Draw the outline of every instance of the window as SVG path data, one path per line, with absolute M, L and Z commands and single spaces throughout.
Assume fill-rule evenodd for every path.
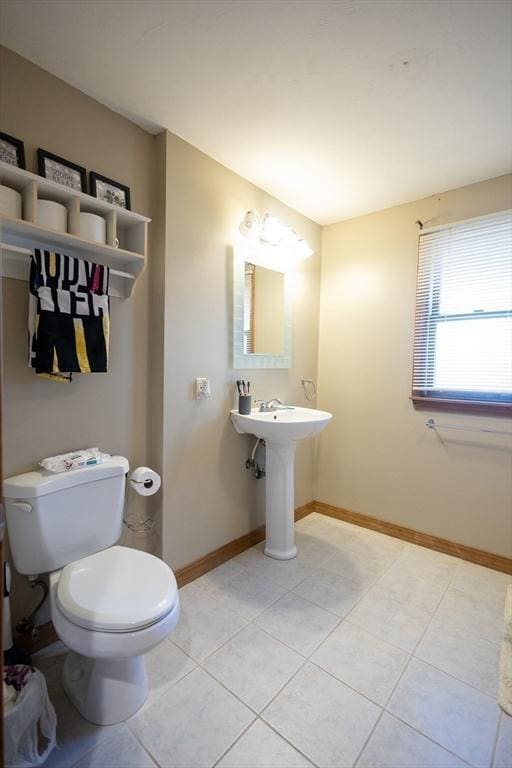
M 512 215 L 506 212 L 419 234 L 418 268 L 412 398 L 418 404 L 472 408 L 500 412 L 512 410 Z

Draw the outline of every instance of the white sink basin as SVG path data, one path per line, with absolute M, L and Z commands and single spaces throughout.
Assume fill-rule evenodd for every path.
M 332 418 L 332 414 L 319 410 L 299 407 L 260 413 L 255 409 L 248 415 L 239 414 L 236 410 L 231 410 L 231 419 L 237 433 L 248 433 L 265 440 L 266 450 L 266 533 L 265 554 L 276 559 L 290 559 L 296 556 L 297 549 L 294 543 L 294 456 L 297 441 L 305 438 L 314 436 L 324 429 Z
M 321 432 L 332 418 L 332 414 L 319 410 L 300 407 L 260 413 L 257 409 L 253 409 L 250 415 L 242 415 L 235 410 L 231 411 L 231 416 L 236 432 L 252 434 L 268 441 L 283 443 L 311 437 Z

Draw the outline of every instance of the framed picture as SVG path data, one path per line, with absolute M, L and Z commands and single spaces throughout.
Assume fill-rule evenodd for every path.
M 39 148 L 37 152 L 38 158 L 38 169 L 39 175 L 63 185 L 82 192 L 86 192 L 87 180 L 86 169 L 78 165 L 44 150 Z
M 102 200 L 124 209 L 131 210 L 130 191 L 129 187 L 94 172 L 90 172 L 90 186 L 92 195 Z
M 23 169 L 25 169 L 25 161 L 24 142 L 6 134 L 0 132 L 0 160 L 16 167 Z

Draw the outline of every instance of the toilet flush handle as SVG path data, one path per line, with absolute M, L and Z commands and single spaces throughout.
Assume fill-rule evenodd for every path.
M 25 502 L 12 502 L 11 506 L 14 508 L 19 510 L 20 512 L 29 513 L 32 511 L 33 507 L 29 503 Z

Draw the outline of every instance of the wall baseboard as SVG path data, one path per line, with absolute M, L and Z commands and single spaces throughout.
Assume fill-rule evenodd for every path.
M 512 559 L 421 532 L 393 523 L 388 522 L 346 509 L 338 507 L 323 502 L 316 501 L 312 503 L 315 512 L 363 527 L 371 529 L 430 549 L 448 554 L 479 565 L 512 575 Z
M 209 553 L 195 561 L 175 571 L 175 577 L 180 588 L 256 544 L 265 539 L 265 526 L 261 526 Z M 58 636 L 51 621 L 37 627 L 38 631 L 38 636 L 35 640 L 28 636 L 15 636 L 14 641 L 14 647 L 31 654 L 59 640 Z M 295 522 L 301 519 L 314 511 L 314 501 L 295 509 Z
M 194 580 L 265 539 L 265 526 L 262 526 L 238 538 L 231 541 L 217 549 L 210 552 L 193 562 L 175 571 L 175 575 L 179 588 Z M 295 510 L 295 521 L 299 520 L 311 513 L 315 511 L 314 506 L 315 502 L 309 502 L 309 503 Z

